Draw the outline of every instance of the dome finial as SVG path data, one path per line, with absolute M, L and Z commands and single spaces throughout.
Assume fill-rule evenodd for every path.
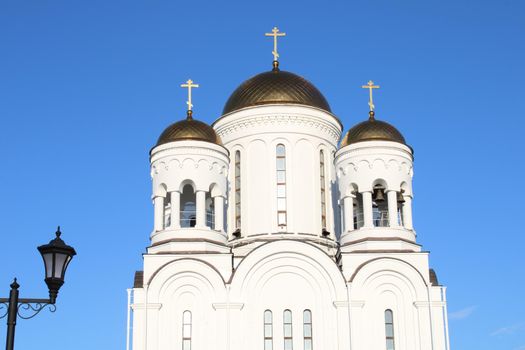
M 367 84 L 368 85 L 363 85 L 362 88 L 367 89 L 369 89 L 369 102 L 368 104 L 370 108 L 369 113 L 369 118 L 370 120 L 374 120 L 375 112 L 374 113 L 375 107 L 375 106 L 373 102 L 373 89 L 378 89 L 381 87 L 377 85 L 374 85 L 374 82 L 370 80 Z
M 276 27 L 274 27 L 271 33 L 265 33 L 265 36 L 272 37 L 273 37 L 274 41 L 274 48 L 272 52 L 273 56 L 274 56 L 273 65 L 273 70 L 278 70 L 279 63 L 278 60 L 279 56 L 277 46 L 277 38 L 286 36 L 286 33 L 279 32 L 279 29 Z
M 188 99 L 186 103 L 188 107 L 187 112 L 187 119 L 191 120 L 192 118 L 192 110 L 193 106 L 192 101 L 192 88 L 198 88 L 199 86 L 198 84 L 194 84 L 194 82 L 190 79 L 188 79 L 186 83 L 181 85 L 182 88 L 187 88 L 188 90 Z

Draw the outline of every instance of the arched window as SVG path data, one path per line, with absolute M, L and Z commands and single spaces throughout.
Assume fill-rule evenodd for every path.
M 191 350 L 191 345 L 192 323 L 192 315 L 190 311 L 186 310 L 183 314 L 183 319 L 182 340 L 182 350 Z
M 389 350 L 393 350 L 395 349 L 394 344 L 394 334 L 393 315 L 392 310 L 388 309 L 385 312 L 385 325 L 386 345 L 386 349 Z
M 264 350 L 273 350 L 273 326 L 272 313 L 269 309 L 264 312 Z
M 320 183 L 321 205 L 321 228 L 324 229 L 326 228 L 326 193 L 325 170 L 325 164 L 324 153 L 322 149 L 320 152 Z
M 240 151 L 236 151 L 235 156 L 235 185 L 235 229 L 241 229 L 241 160 Z
M 303 315 L 303 326 L 304 346 L 304 350 L 311 350 L 313 349 L 312 336 L 312 314 L 310 310 L 304 310 Z
M 180 197 L 180 226 L 183 228 L 191 227 L 195 227 L 196 223 L 196 198 L 195 193 L 191 185 L 188 184 L 183 187 L 182 193 Z
M 285 146 L 279 143 L 276 147 L 276 172 L 277 194 L 277 222 L 280 229 L 286 229 L 287 222 L 286 199 L 286 153 Z
M 292 326 L 292 312 L 289 310 L 285 310 L 283 314 L 283 324 L 284 346 L 284 350 L 292 350 L 293 348 Z

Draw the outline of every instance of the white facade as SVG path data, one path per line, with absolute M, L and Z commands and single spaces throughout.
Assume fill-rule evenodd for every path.
M 366 141 L 349 145 L 337 150 L 343 127 L 334 114 L 304 105 L 273 104 L 244 108 L 219 118 L 213 125 L 224 146 L 208 142 L 183 140 L 156 146 L 151 152 L 151 173 L 153 181 L 154 225 L 150 246 L 144 256 L 144 269 L 136 275 L 131 307 L 133 311 L 132 346 L 133 350 L 274 350 L 375 349 L 436 350 L 449 349 L 445 291 L 429 268 L 428 255 L 417 243 L 412 223 L 412 151 L 405 144 L 389 141 Z M 384 195 L 384 201 L 379 201 L 378 192 Z

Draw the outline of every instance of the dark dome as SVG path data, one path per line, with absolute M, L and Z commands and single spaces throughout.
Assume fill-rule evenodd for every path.
M 393 126 L 385 122 L 371 118 L 368 120 L 360 123 L 351 128 L 346 134 L 340 144 L 340 148 L 344 147 L 348 145 L 363 141 L 391 141 L 401 143 L 406 145 L 406 141 L 400 132 Z
M 330 106 L 319 90 L 311 83 L 302 77 L 286 71 L 282 71 L 277 68 L 276 69 L 256 75 L 243 83 L 234 91 L 226 103 L 222 113 L 225 114 L 247 107 L 268 104 L 299 104 L 316 107 L 326 111 L 331 112 Z
M 188 117 L 187 119 L 176 122 L 165 129 L 158 139 L 156 146 L 174 141 L 187 140 L 194 140 L 210 142 L 215 144 L 222 145 L 221 140 L 212 127 L 205 123 Z

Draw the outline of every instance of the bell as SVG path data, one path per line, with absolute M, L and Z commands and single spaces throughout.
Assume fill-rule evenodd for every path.
M 404 197 L 402 193 L 403 192 L 397 192 L 397 202 L 399 203 L 403 203 L 405 202 Z
M 385 201 L 384 194 L 384 190 L 380 188 L 376 188 L 375 190 L 374 188 L 374 193 L 373 200 L 376 202 L 383 202 Z

